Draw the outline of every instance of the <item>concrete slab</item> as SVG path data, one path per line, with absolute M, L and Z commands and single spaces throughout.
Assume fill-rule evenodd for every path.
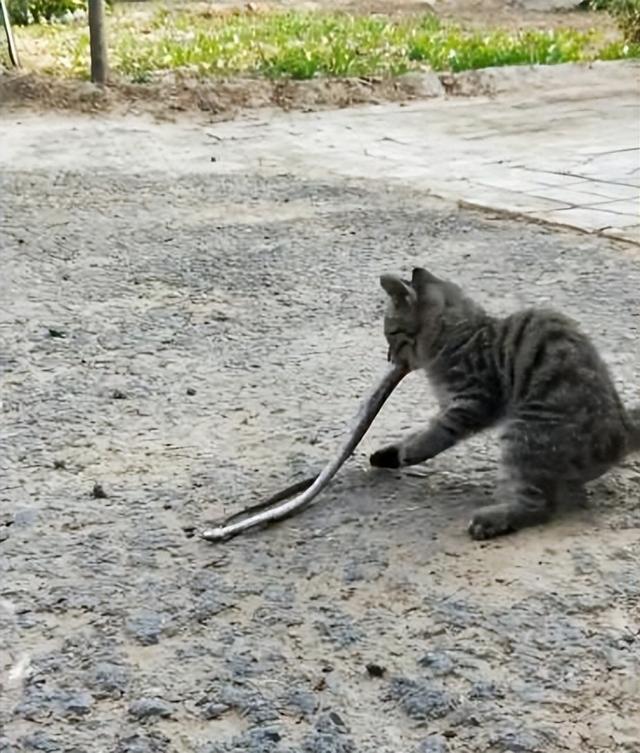
M 585 207 L 576 206 L 547 212 L 537 211 L 531 213 L 531 215 L 554 224 L 559 224 L 571 227 L 579 227 L 590 232 L 600 233 L 604 230 L 611 231 L 607 233 L 614 238 L 617 234 L 621 237 L 626 238 L 623 231 L 627 228 L 637 224 L 638 216 L 607 211 L 600 207 L 589 206 Z

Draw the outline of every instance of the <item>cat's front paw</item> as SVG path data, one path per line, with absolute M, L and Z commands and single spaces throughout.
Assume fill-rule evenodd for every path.
M 399 448 L 393 444 L 380 449 L 372 454 L 369 459 L 371 466 L 378 468 L 396 469 L 402 466 Z
M 483 507 L 475 513 L 469 525 L 468 530 L 472 538 L 476 540 L 485 540 L 509 533 L 514 530 L 511 524 L 508 505 L 504 504 L 497 504 L 491 506 Z

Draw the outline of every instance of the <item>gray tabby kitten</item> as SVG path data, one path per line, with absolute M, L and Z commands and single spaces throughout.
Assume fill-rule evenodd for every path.
M 468 528 L 473 539 L 484 539 L 547 521 L 565 496 L 584 493 L 584 484 L 599 477 L 631 452 L 640 450 L 640 406 L 626 411 L 604 363 L 588 337 L 569 318 L 550 310 L 530 308 L 500 319 L 489 315 L 454 284 L 438 278 L 424 269 L 416 268 L 410 283 L 390 274 L 381 276 L 381 284 L 391 300 L 383 323 L 391 360 L 415 370 L 423 368 L 438 398 L 440 410 L 427 427 L 375 452 L 369 460 L 374 467 L 397 468 L 427 461 L 474 433 L 501 423 L 502 469 L 496 504 L 478 509 Z

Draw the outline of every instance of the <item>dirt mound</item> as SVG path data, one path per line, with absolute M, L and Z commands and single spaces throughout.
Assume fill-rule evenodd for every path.
M 392 79 L 374 78 L 322 79 L 307 81 L 244 79 L 204 81 L 172 74 L 166 75 L 152 83 L 136 84 L 117 82 L 103 89 L 88 82 L 60 79 L 32 74 L 22 75 L 8 73 L 0 77 L 0 106 L 15 108 L 34 105 L 53 110 L 71 110 L 89 113 L 113 111 L 120 112 L 146 112 L 162 117 L 170 116 L 172 112 L 199 111 L 223 118 L 231 117 L 240 110 L 274 106 L 287 110 L 302 110 L 328 107 L 339 108 L 359 104 L 410 100 L 419 97 L 443 95 L 444 89 L 436 75 L 408 75 Z

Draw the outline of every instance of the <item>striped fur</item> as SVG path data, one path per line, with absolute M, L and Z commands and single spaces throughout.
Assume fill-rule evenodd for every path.
M 572 320 L 553 310 L 529 308 L 504 318 L 491 317 L 455 285 L 418 268 L 414 270 L 411 282 L 386 274 L 380 280 L 390 299 L 384 325 L 391 360 L 425 372 L 438 398 L 440 410 L 428 427 L 374 453 L 370 459 L 372 466 L 394 468 L 424 462 L 473 434 L 495 425 L 501 426 L 502 460 L 496 504 L 477 510 L 468 528 L 473 538 L 484 539 L 547 521 L 559 504 L 570 495 L 584 494 L 584 484 L 599 477 L 630 453 L 640 450 L 640 407 L 625 410 L 607 368 L 591 341 Z

